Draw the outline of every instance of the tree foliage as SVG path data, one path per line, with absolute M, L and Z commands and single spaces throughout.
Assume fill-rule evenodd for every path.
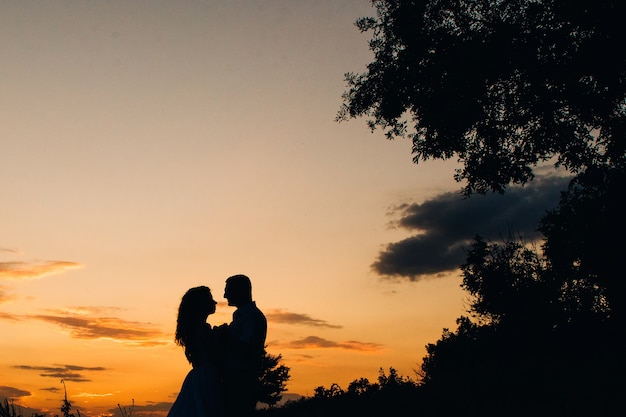
M 445 328 L 441 339 L 429 345 L 421 367 L 422 391 L 436 415 L 612 415 L 619 412 L 625 387 L 622 376 L 626 369 L 622 332 L 626 321 L 626 286 L 621 259 L 626 223 L 621 203 L 626 175 L 626 55 L 622 22 L 626 12 L 626 2 L 615 0 L 576 2 L 565 0 L 375 0 L 376 16 L 359 19 L 356 27 L 373 34 L 369 45 L 375 56 L 363 74 L 347 73 L 347 88 L 338 121 L 365 116 L 371 129 L 382 128 L 388 138 L 407 137 L 412 139 L 414 162 L 457 157 L 460 165 L 454 178 L 465 183 L 464 193 L 505 192 L 508 185 L 532 181 L 537 165 L 548 161 L 571 172 L 573 178 L 568 189 L 563 191 L 558 206 L 547 213 L 538 226 L 545 239 L 539 249 L 511 236 L 501 242 L 487 242 L 478 236 L 462 267 L 464 288 L 469 294 L 469 317 L 459 317 L 455 332 Z
M 550 160 L 576 174 L 591 166 L 624 166 L 626 118 L 626 54 L 623 18 L 626 14 L 626 2 L 619 0 L 576 2 L 564 0 L 373 0 L 378 16 L 362 18 L 356 22 L 359 30 L 373 33 L 369 45 L 375 57 L 362 74 L 346 73 L 348 87 L 337 120 L 367 116 L 370 128 L 383 128 L 388 138 L 408 136 L 412 140 L 414 161 L 457 157 L 462 166 L 455 175 L 457 180 L 466 182 L 465 193 L 493 191 L 503 192 L 509 183 L 523 184 L 534 177 L 533 169 L 539 163 Z
M 624 267 L 621 257 L 624 251 L 623 241 L 626 234 L 626 220 L 623 214 L 623 193 L 626 180 L 626 171 L 618 166 L 599 169 L 590 169 L 573 180 L 567 191 L 563 192 L 558 207 L 550 211 L 541 221 L 540 228 L 545 237 L 544 252 L 549 259 L 554 273 L 566 288 L 564 295 L 569 301 L 569 305 L 576 305 L 594 311 L 608 309 L 610 318 L 617 322 L 626 323 L 626 281 L 623 276 Z
M 478 236 L 462 266 L 463 278 L 462 286 L 471 296 L 468 310 L 473 317 L 458 317 L 456 332 L 445 328 L 440 340 L 427 345 L 421 368 L 423 386 L 434 403 L 451 398 L 447 403 L 449 415 L 503 415 L 519 416 L 530 415 L 567 415 L 571 416 L 612 415 L 621 408 L 619 399 L 626 388 L 620 376 L 626 369 L 623 352 L 626 347 L 622 337 L 623 321 L 617 319 L 611 306 L 619 305 L 606 294 L 613 294 L 599 285 L 601 276 L 582 266 L 589 255 L 586 250 L 562 248 L 555 253 L 567 259 L 553 259 L 554 250 L 564 242 L 560 239 L 553 241 L 554 248 L 541 251 L 528 245 L 520 238 L 510 237 L 503 242 L 486 242 Z M 574 187 L 564 194 L 558 209 L 544 219 L 543 227 L 552 231 L 571 230 L 575 226 L 555 213 L 571 209 L 572 200 L 579 202 L 578 188 Z M 612 274 L 614 281 L 624 284 Z
M 556 316 L 553 311 L 554 301 L 560 298 L 560 283 L 552 287 L 547 270 L 546 261 L 535 251 L 525 245 L 523 240 L 510 237 L 503 243 L 488 243 L 478 236 L 468 254 L 466 262 L 461 266 L 463 277 L 462 287 L 473 297 L 469 310 L 479 322 L 490 324 L 502 324 L 513 327 L 551 325 L 547 318 Z
M 351 382 L 346 391 L 338 383 L 332 383 L 329 387 L 319 386 L 315 388 L 313 397 L 303 397 L 296 401 L 290 401 L 280 407 L 263 410 L 259 410 L 259 414 L 268 417 L 289 417 L 293 416 L 306 417 L 322 416 L 331 417 L 357 416 L 368 417 L 403 415 L 415 410 L 423 398 L 419 391 L 419 386 L 413 379 L 401 375 L 393 368 L 389 368 L 389 374 L 380 367 L 378 381 L 372 384 L 367 378 L 360 378 Z
M 14 404 L 12 400 L 10 402 L 8 398 L 3 398 L 0 402 L 0 417 L 21 417 L 21 413 L 19 407 Z
M 266 352 L 263 357 L 259 375 L 260 387 L 259 391 L 258 402 L 265 404 L 271 407 L 275 406 L 282 398 L 282 394 L 286 389 L 286 384 L 290 377 L 289 373 L 290 368 L 280 363 L 282 359 L 282 355 L 272 355 Z

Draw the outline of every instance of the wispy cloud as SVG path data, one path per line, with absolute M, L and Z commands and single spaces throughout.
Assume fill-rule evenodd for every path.
M 97 372 L 107 370 L 103 367 L 88 367 L 73 365 L 58 365 L 56 364 L 52 366 L 41 366 L 19 365 L 15 365 L 14 368 L 23 370 L 39 372 L 39 376 L 61 379 L 66 381 L 79 382 L 87 382 L 92 381 L 83 374 L 85 372 Z
M 0 262 L 0 279 L 36 279 L 48 275 L 62 272 L 70 269 L 74 269 L 82 267 L 80 263 L 68 261 L 52 260 L 47 261 L 38 261 L 28 262 L 18 261 Z
M 115 394 L 111 393 L 96 393 L 80 392 L 82 393 L 75 394 L 74 397 L 87 398 L 99 398 L 112 396 Z
M 0 398 L 14 399 L 22 397 L 30 396 L 32 394 L 28 391 L 22 390 L 14 387 L 6 386 L 0 386 Z
M 306 325 L 316 327 L 334 328 L 337 329 L 342 328 L 342 326 L 330 324 L 327 321 L 313 318 L 306 314 L 289 312 L 282 309 L 273 309 L 265 313 L 267 320 L 276 323 L 300 325 Z
M 316 336 L 309 336 L 302 339 L 287 342 L 283 343 L 279 342 L 273 342 L 272 345 L 280 348 L 291 349 L 339 349 L 363 352 L 377 352 L 383 349 L 383 345 L 375 343 L 352 341 L 337 342 Z
M 19 254 L 20 252 L 19 250 L 12 248 L 6 248 L 0 247 L 0 253 L 4 253 Z
M 104 311 L 103 307 L 73 307 L 63 310 L 53 310 L 48 314 L 28 315 L 29 318 L 48 322 L 69 330 L 70 335 L 75 338 L 84 339 L 108 339 L 131 345 L 148 347 L 167 344 L 170 337 L 151 324 L 141 322 L 124 320 L 118 317 L 102 316 L 96 316 L 92 313 Z
M 9 294 L 7 290 L 8 287 L 1 285 L 0 286 L 0 304 L 14 300 L 16 298 L 13 294 Z
M 16 315 L 9 313 L 4 312 L 0 312 L 0 320 L 13 321 L 15 322 L 20 321 L 22 320 L 21 316 Z
M 105 315 L 109 316 L 112 314 L 116 314 L 125 311 L 125 309 L 120 307 L 108 306 L 66 306 L 62 308 L 55 310 L 47 310 L 53 313 L 56 313 L 66 315 L 90 316 L 97 315 Z

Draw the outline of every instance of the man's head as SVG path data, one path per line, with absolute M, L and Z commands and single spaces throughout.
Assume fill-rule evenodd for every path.
M 251 281 L 246 275 L 238 274 L 227 278 L 224 295 L 228 302 L 228 305 L 237 307 L 248 303 L 252 301 L 252 294 Z

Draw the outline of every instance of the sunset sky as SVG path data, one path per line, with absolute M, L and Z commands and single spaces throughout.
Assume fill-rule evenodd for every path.
M 494 240 L 512 230 L 531 238 L 542 211 L 555 205 L 564 181 L 544 176 L 530 186 L 499 196 L 461 198 L 453 178 L 455 161 L 412 164 L 410 141 L 387 141 L 381 131 L 370 132 L 364 120 L 335 123 L 345 85 L 344 72 L 363 72 L 373 57 L 367 46 L 371 35 L 358 32 L 355 19 L 376 14 L 368 0 L 29 1 L 0 0 L 0 222 L 0 398 L 8 397 L 25 408 L 59 412 L 65 382 L 68 397 L 84 416 L 109 414 L 135 400 L 135 413 L 156 414 L 167 412 L 190 366 L 173 340 L 178 302 L 190 286 L 209 285 L 219 303 L 211 324 L 228 322 L 233 311 L 223 300 L 224 279 L 233 274 L 246 273 L 253 281 L 253 297 L 268 319 L 268 353 L 283 355 L 283 364 L 291 368 L 288 393 L 312 396 L 316 386 L 338 383 L 342 387 L 363 376 L 375 382 L 380 367 L 414 378 L 428 343 L 433 343 L 464 314 L 469 296 L 460 289 L 463 251 L 477 233 Z

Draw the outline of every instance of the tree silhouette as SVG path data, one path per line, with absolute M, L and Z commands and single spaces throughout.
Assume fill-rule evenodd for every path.
M 591 169 L 577 177 L 562 195 L 558 207 L 548 213 L 541 221 L 540 229 L 546 238 L 544 248 L 546 254 L 550 259 L 554 270 L 568 290 L 567 297 L 571 304 L 585 305 L 588 310 L 600 310 L 609 309 L 611 318 L 619 326 L 626 324 L 626 281 L 623 277 L 623 265 L 621 257 L 625 251 L 623 241 L 626 234 L 626 223 L 624 219 L 622 202 L 624 185 L 626 181 L 626 171 L 618 167 Z M 586 289 L 587 296 L 582 298 L 580 289 Z
M 508 237 L 504 243 L 487 243 L 481 237 L 477 237 L 467 256 L 466 262 L 461 266 L 463 277 L 462 287 L 472 296 L 469 310 L 480 324 L 497 325 L 518 331 L 528 327 L 537 332 L 540 328 L 549 329 L 568 319 L 564 314 L 562 282 L 556 281 L 550 269 L 549 261 L 527 245 L 521 238 Z
M 562 195 L 558 206 L 545 215 L 538 227 L 545 237 L 540 250 L 529 246 L 523 239 L 510 236 L 502 242 L 486 242 L 478 235 L 462 267 L 464 289 L 470 294 L 469 315 L 458 318 L 455 332 L 445 328 L 441 340 L 428 345 L 421 369 L 422 393 L 427 392 L 432 413 L 440 415 L 613 415 L 622 410 L 619 398 L 626 392 L 623 329 L 626 322 L 626 286 L 621 259 L 626 233 L 626 221 L 621 204 L 626 175 L 626 53 L 622 20 L 626 13 L 626 2 L 615 0 L 580 2 L 561 0 L 373 0 L 378 15 L 357 20 L 358 29 L 373 33 L 369 46 L 375 57 L 363 74 L 346 73 L 347 88 L 337 117 L 338 121 L 365 116 L 371 129 L 382 128 L 388 138 L 408 137 L 413 143 L 414 162 L 457 157 L 460 164 L 454 178 L 465 182 L 464 194 L 502 192 L 511 184 L 524 184 L 533 179 L 536 166 L 547 161 L 570 172 L 574 178 Z
M 332 383 L 328 389 L 323 386 L 319 386 L 314 389 L 314 397 L 319 398 L 328 398 L 339 397 L 345 393 L 343 389 L 336 383 Z
M 339 417 L 350 416 L 373 417 L 403 415 L 416 409 L 416 405 L 424 400 L 420 394 L 418 384 L 408 377 L 401 376 L 394 368 L 389 368 L 389 375 L 380 367 L 378 381 L 371 384 L 367 378 L 356 379 L 350 383 L 347 390 L 342 389 L 337 383 L 332 383 L 329 387 L 319 386 L 315 388 L 313 397 L 304 397 L 296 401 L 291 401 L 278 408 L 260 410 L 261 414 L 269 417 L 278 416 L 294 416 L 305 417 L 312 416 Z
M 286 389 L 286 384 L 290 377 L 289 373 L 290 368 L 280 364 L 283 355 L 272 355 L 266 352 L 263 357 L 259 375 L 260 387 L 259 391 L 258 402 L 266 404 L 270 407 L 275 406 L 282 398 L 282 394 Z
M 539 162 L 551 160 L 576 174 L 589 167 L 609 165 L 624 167 L 625 97 L 626 50 L 623 46 L 623 18 L 626 14 L 626 2 L 620 1 L 572 2 L 568 0 L 382 0 L 373 2 L 378 16 L 358 19 L 357 26 L 361 31 L 371 31 L 373 35 L 369 45 L 375 57 L 363 74 L 347 73 L 346 78 L 349 89 L 343 94 L 344 102 L 336 118 L 340 120 L 366 116 L 370 127 L 384 129 L 388 138 L 409 137 L 413 143 L 414 162 L 457 157 L 463 167 L 456 172 L 457 181 L 466 180 L 465 193 L 493 191 L 502 192 L 510 182 L 522 184 L 533 178 L 533 169 Z
M 63 384 L 64 388 L 64 398 L 60 409 L 63 414 L 64 417 L 75 417 L 74 413 L 71 412 L 72 406 L 70 401 L 68 400 L 67 395 L 66 385 L 64 380 L 62 378 L 61 383 Z M 78 417 L 80 417 L 80 410 L 77 409 Z
M 13 401 L 7 398 L 3 398 L 0 402 L 0 417 L 20 417 L 22 416 L 21 412 L 20 407 L 15 405 Z
M 349 395 L 357 396 L 364 395 L 373 390 L 377 390 L 378 386 L 374 384 L 371 384 L 367 378 L 360 378 L 352 381 L 348 386 L 346 393 Z

